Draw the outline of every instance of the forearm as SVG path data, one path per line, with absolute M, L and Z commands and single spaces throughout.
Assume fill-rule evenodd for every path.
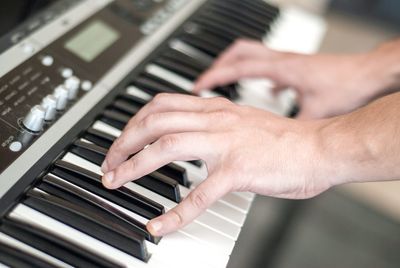
M 381 45 L 374 50 L 367 54 L 366 59 L 367 71 L 366 76 L 376 77 L 374 85 L 371 85 L 372 92 L 370 93 L 372 97 L 377 97 L 385 95 L 391 93 L 396 92 L 400 90 L 400 38 L 395 40 L 385 43 Z
M 357 182 L 400 179 L 400 93 L 396 93 L 380 99 L 352 113 L 342 116 L 322 121 L 321 127 L 318 131 L 318 149 L 324 164 L 322 168 L 323 172 L 333 185 L 350 182 Z

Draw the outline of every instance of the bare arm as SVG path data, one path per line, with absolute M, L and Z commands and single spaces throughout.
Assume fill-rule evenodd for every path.
M 249 191 L 270 196 L 295 199 L 312 197 L 338 184 L 357 181 L 388 180 L 400 178 L 400 144 L 399 140 L 400 128 L 400 94 L 389 95 L 353 113 L 333 118 L 314 121 L 300 121 L 279 117 L 264 111 L 234 104 L 224 99 L 205 99 L 189 96 L 161 94 L 141 110 L 130 122 L 122 134 L 111 147 L 102 168 L 105 173 L 103 184 L 109 188 L 117 188 L 129 181 L 139 178 L 174 160 L 184 160 L 201 159 L 205 161 L 208 171 L 208 178 L 203 182 L 181 203 L 167 213 L 149 222 L 148 229 L 155 235 L 162 235 L 176 230 L 189 223 L 219 198 L 231 191 Z M 127 161 L 128 156 L 135 152 L 139 152 Z

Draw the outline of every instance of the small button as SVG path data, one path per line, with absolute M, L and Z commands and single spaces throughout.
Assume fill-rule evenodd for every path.
M 73 70 L 70 68 L 62 68 L 61 71 L 61 76 L 66 79 L 71 77 L 73 74 Z
M 54 62 L 54 58 L 48 55 L 46 56 L 44 56 L 41 61 L 41 63 L 45 66 L 51 66 Z
M 92 89 L 93 85 L 91 81 L 87 80 L 86 80 L 82 82 L 81 85 L 82 90 L 86 91 L 90 91 Z
M 9 149 L 14 152 L 19 152 L 22 148 L 22 143 L 18 141 L 16 141 L 12 142 L 9 146 Z
M 22 45 L 22 51 L 26 54 L 30 54 L 34 53 L 35 49 L 33 45 L 28 43 L 26 43 Z

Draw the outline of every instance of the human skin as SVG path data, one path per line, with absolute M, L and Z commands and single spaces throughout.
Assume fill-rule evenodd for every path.
M 195 92 L 234 82 L 242 78 L 269 78 L 276 83 L 275 91 L 289 87 L 294 88 L 298 94 L 298 102 L 301 109 L 298 119 L 317 119 L 347 113 L 367 103 L 377 97 L 396 91 L 398 83 L 400 70 L 400 39 L 383 44 L 372 51 L 366 53 L 352 54 L 320 54 L 310 55 L 279 52 L 268 48 L 258 41 L 240 40 L 225 51 L 215 62 L 210 69 L 199 78 L 194 88 Z
M 158 236 L 173 232 L 191 222 L 214 202 L 231 191 L 250 191 L 259 194 L 282 198 L 300 199 L 312 197 L 334 186 L 342 183 L 400 179 L 400 143 L 398 139 L 400 132 L 400 92 L 379 99 L 355 111 L 334 117 L 312 120 L 298 120 L 281 117 L 259 109 L 235 104 L 223 98 L 202 99 L 198 97 L 174 94 L 159 94 L 133 117 L 111 147 L 102 166 L 104 186 L 110 189 L 118 188 L 129 181 L 137 179 L 172 161 L 201 159 L 205 162 L 209 176 L 179 204 L 165 214 L 150 221 L 147 227 L 152 234 Z M 364 55 L 346 56 L 351 58 L 335 59 L 330 55 L 311 60 L 313 56 L 286 54 L 272 56 L 280 59 L 274 62 L 272 58 L 268 60 L 269 64 L 257 63 L 269 69 L 268 77 L 283 85 L 294 86 L 297 78 L 308 83 L 307 90 L 311 90 L 315 77 L 320 77 L 319 85 L 329 86 L 329 78 L 349 91 L 348 84 L 358 85 L 367 80 L 362 89 L 369 92 L 370 88 L 396 88 L 399 84 L 399 61 L 392 63 L 392 57 L 385 56 L 393 50 L 385 48 L 389 43 L 370 53 L 382 53 L 380 57 L 375 56 L 373 60 L 387 61 L 385 67 L 371 71 L 352 70 L 358 74 L 351 75 L 352 68 L 370 66 L 364 58 L 360 67 L 346 62 L 359 57 L 373 57 Z M 383 94 L 384 90 L 376 90 L 372 93 L 348 93 L 337 93 L 338 88 L 331 86 L 331 90 L 322 93 L 301 91 L 303 119 L 320 118 L 332 114 L 341 114 L 361 106 L 373 96 Z M 212 81 L 213 69 L 198 81 L 197 88 L 232 82 L 238 69 L 243 78 L 248 73 L 241 67 L 229 71 L 228 67 L 221 67 L 229 79 Z M 305 94 L 309 94 L 310 103 L 327 101 L 323 104 L 307 111 Z M 313 79 L 301 76 L 287 69 L 295 66 L 305 75 L 312 75 Z M 286 68 L 275 65 L 280 71 L 273 70 L 268 65 L 279 62 Z M 315 73 L 319 70 L 331 74 L 320 74 L 310 73 L 310 67 Z M 222 63 L 223 55 L 213 68 Z M 267 73 L 260 72 L 257 76 L 265 77 Z M 369 75 L 379 76 L 374 78 Z

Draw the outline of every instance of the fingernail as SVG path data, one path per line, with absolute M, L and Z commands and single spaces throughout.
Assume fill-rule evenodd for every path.
M 103 172 L 104 173 L 108 172 L 108 166 L 106 161 L 103 161 L 102 166 L 101 164 L 101 169 Z
M 162 222 L 157 220 L 149 222 L 149 226 L 150 230 L 149 231 L 154 235 L 159 235 L 161 233 L 162 227 Z
M 107 184 L 111 185 L 113 183 L 114 177 L 114 172 L 108 172 L 110 173 L 106 173 L 104 176 L 105 181 L 106 179 Z

